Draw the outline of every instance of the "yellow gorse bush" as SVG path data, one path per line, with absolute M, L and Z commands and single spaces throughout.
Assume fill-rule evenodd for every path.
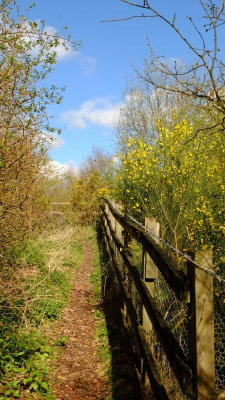
M 109 189 L 104 187 L 100 188 L 99 188 L 96 193 L 96 196 L 99 198 L 108 198 L 110 197 L 110 193 L 111 193 Z
M 184 250 L 208 247 L 214 247 L 215 260 L 217 264 L 224 264 L 222 258 L 225 252 L 224 243 L 225 228 L 224 224 L 225 168 L 224 133 L 216 132 L 212 135 L 201 134 L 194 135 L 193 126 L 184 119 L 178 122 L 175 115 L 169 125 L 162 121 L 157 121 L 157 138 L 149 144 L 139 137 L 129 139 L 123 153 L 116 154 L 121 164 L 117 174 L 117 181 L 116 194 L 119 199 L 126 203 L 130 212 L 139 217 L 147 216 L 154 217 L 161 223 L 162 235 L 174 245 Z

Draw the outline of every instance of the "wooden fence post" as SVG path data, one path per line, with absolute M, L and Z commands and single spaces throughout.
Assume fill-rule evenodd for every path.
M 213 276 L 196 267 L 190 262 L 188 262 L 188 273 L 191 285 L 190 295 L 189 320 L 190 354 L 193 368 L 195 383 L 195 388 L 197 396 L 197 400 L 216 400 L 215 379 L 215 362 L 214 339 L 214 323 Z M 205 250 L 200 250 L 195 253 L 195 262 L 205 269 L 213 270 L 213 257 L 212 250 L 209 249 Z
M 120 223 L 115 219 L 115 231 L 116 235 L 122 244 L 124 245 L 123 229 Z M 115 209 L 121 211 L 121 207 L 122 208 L 120 204 L 118 204 L 114 203 L 114 205 Z M 120 252 L 116 250 L 117 257 L 118 261 L 121 261 L 121 257 L 119 253 Z
M 104 217 L 104 221 L 105 227 L 111 241 L 112 241 L 111 236 L 110 230 L 108 226 L 108 224 L 105 218 Z M 104 204 L 105 210 L 105 212 L 109 218 L 109 213 L 110 213 L 108 204 L 106 203 Z M 106 245 L 109 252 L 109 248 L 108 243 Z
M 120 224 L 116 219 L 116 234 L 122 244 L 125 248 L 127 248 L 129 241 L 128 236 L 126 231 Z M 128 294 L 129 292 L 129 279 L 127 267 L 124 263 L 120 254 L 117 252 L 118 261 L 119 261 L 122 268 L 121 269 L 122 276 L 124 280 Z M 125 302 L 124 303 L 122 309 L 122 316 L 123 314 L 124 324 L 128 330 L 129 324 L 128 316 L 127 312 L 127 308 Z M 121 211 L 122 207 L 120 204 L 115 204 L 116 209 Z
M 109 211 L 108 204 L 106 203 L 104 203 L 103 208 L 104 206 L 104 210 L 107 215 L 109 215 Z M 106 219 L 103 215 L 104 220 L 104 224 L 106 228 L 106 229 L 108 233 L 107 223 Z
M 143 247 L 142 264 L 142 276 L 149 291 L 152 297 L 154 294 L 154 288 L 155 280 L 158 276 L 158 270 L 156 266 L 147 252 Z M 160 225 L 154 218 L 150 218 L 146 217 L 144 221 L 144 226 L 159 237 Z M 151 333 L 153 329 L 152 324 L 146 311 L 144 305 L 142 308 L 142 325 L 147 335 Z M 151 385 L 147 376 L 144 363 L 142 363 L 141 372 L 142 370 L 142 375 L 145 386 L 149 391 Z M 158 243 L 158 239 L 152 236 L 154 240 Z M 151 340 L 151 338 L 148 339 Z
M 112 226 L 113 230 L 115 231 L 116 221 L 111 211 L 109 209 L 109 216 Z M 115 202 L 113 201 L 111 201 L 111 203 L 113 207 L 114 209 L 115 207 Z
M 108 216 L 111 223 L 112 228 L 114 231 L 115 233 L 116 229 L 116 220 L 111 211 L 110 208 L 108 208 L 109 212 Z M 113 248 L 116 253 L 116 247 L 110 233 L 111 242 Z M 115 207 L 115 203 L 112 199 L 111 201 L 111 205 L 112 205 L 114 209 Z M 108 231 L 110 232 L 110 230 Z
M 143 250 L 143 278 L 148 289 L 151 295 L 154 296 L 154 282 L 155 280 L 158 276 L 158 270 L 151 258 L 145 250 Z M 144 224 L 146 228 L 147 228 L 152 231 L 155 235 L 159 236 L 160 226 L 160 224 L 153 218 L 145 218 Z M 143 308 L 143 313 L 142 320 L 143 326 L 146 332 L 150 332 L 152 329 L 152 325 L 144 307 Z M 153 237 L 154 241 L 158 243 L 158 239 L 154 236 Z

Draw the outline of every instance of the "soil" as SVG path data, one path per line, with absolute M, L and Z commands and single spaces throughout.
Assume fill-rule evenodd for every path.
M 90 277 L 93 265 L 94 254 L 92 249 L 86 241 L 82 241 L 84 252 L 83 260 L 78 271 L 76 271 L 71 297 L 68 306 L 64 311 L 62 317 L 62 321 L 58 323 L 57 328 L 58 335 L 67 336 L 68 340 L 56 362 L 56 367 L 52 375 L 53 381 L 53 391 L 56 395 L 56 400 L 106 400 L 109 394 L 107 381 L 102 372 L 100 362 L 97 355 L 97 343 L 94 337 L 95 328 L 94 311 L 92 303 L 93 295 L 91 290 Z

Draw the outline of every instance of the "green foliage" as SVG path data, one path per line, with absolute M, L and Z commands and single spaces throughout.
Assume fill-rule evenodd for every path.
M 24 265 L 34 266 L 39 268 L 43 268 L 46 264 L 47 260 L 46 247 L 47 243 L 43 244 L 38 242 L 38 246 L 35 239 L 30 238 L 25 241 L 26 242 L 20 243 L 15 247 L 14 246 L 13 253 L 11 247 L 9 250 L 9 254 L 12 262 L 20 267 Z
M 59 348 L 65 345 L 68 339 L 66 336 L 62 336 L 52 342 L 52 346 L 48 345 L 48 339 L 42 328 L 43 321 L 48 324 L 60 317 L 60 312 L 65 305 L 70 291 L 72 274 L 82 256 L 82 246 L 76 243 L 72 228 L 66 227 L 63 233 L 59 231 L 48 233 L 43 232 L 41 236 L 28 241 L 23 246 L 19 245 L 11 262 L 17 264 L 16 275 L 7 272 L 8 284 L 11 280 L 15 289 L 10 292 L 5 290 L 0 296 L 1 315 L 0 320 L 0 399 L 26 398 L 30 399 L 33 393 L 37 394 L 38 398 L 49 400 L 54 399 L 49 380 L 50 362 L 55 353 L 55 348 Z M 17 276 L 21 269 L 22 276 Z M 53 263 L 57 257 L 57 264 Z M 12 270 L 11 266 L 8 271 Z
M 73 187 L 71 201 L 75 219 L 75 221 L 83 225 L 88 225 L 91 223 L 95 223 L 99 214 L 100 197 L 107 194 L 112 184 L 113 178 L 112 157 L 109 155 L 96 150 L 91 155 L 80 169 L 79 175 L 75 181 Z
M 1 87 L 0 100 L 1 108 L 0 112 L 1 126 L 0 151 L 0 215 L 1 219 L 0 234 L 0 250 L 3 254 L 13 244 L 23 240 L 41 218 L 47 206 L 47 200 L 43 193 L 41 185 L 43 171 L 43 167 L 47 162 L 46 153 L 53 141 L 52 133 L 58 133 L 58 129 L 51 126 L 49 122 L 48 106 L 53 103 L 60 104 L 62 97 L 62 89 L 53 85 L 49 86 L 45 81 L 57 62 L 57 52 L 60 46 L 71 50 L 75 48 L 76 44 L 70 40 L 69 36 L 61 37 L 57 33 L 49 33 L 43 21 L 33 22 L 27 18 L 27 9 L 24 16 L 15 0 L 8 0 L 0 2 L 0 73 Z
M 39 278 L 37 282 L 40 286 L 40 291 L 46 294 L 37 302 L 35 311 L 31 310 L 28 316 L 35 324 L 39 324 L 42 317 L 49 320 L 53 320 L 57 319 L 62 308 L 65 305 L 71 286 L 69 282 L 68 275 L 60 271 L 55 270 L 48 273 L 47 278 L 45 273 L 40 274 Z
M 51 393 L 48 382 L 48 378 L 49 368 L 47 362 L 52 356 L 52 349 L 48 346 L 46 338 L 45 340 L 40 332 L 34 331 L 32 330 L 25 334 L 25 333 L 16 334 L 9 330 L 4 333 L 0 342 L 2 350 L 0 354 L 0 375 L 2 383 L 0 387 L 0 399 L 15 398 L 20 398 L 23 393 L 27 394 L 34 391 L 42 394 L 47 399 Z
M 57 61 L 58 46 L 73 50 L 77 45 L 70 40 L 69 36 L 61 37 L 57 33 L 48 33 L 43 21 L 34 22 L 29 20 L 21 11 L 15 0 L 0 1 L 0 69 L 1 89 L 0 98 L 1 108 L 0 112 L 1 124 L 0 153 L 0 216 L 1 220 L 0 237 L 0 278 L 1 282 L 0 301 L 0 330 L 1 336 L 0 371 L 1 377 L 0 398 L 30 398 L 29 392 L 39 392 L 43 398 L 51 398 L 47 380 L 47 363 L 51 353 L 42 337 L 41 326 L 43 321 L 49 322 L 59 317 L 60 311 L 65 304 L 69 292 L 72 269 L 75 265 L 74 259 L 76 252 L 67 238 L 52 239 L 49 234 L 46 241 L 36 237 L 31 239 L 31 233 L 37 225 L 46 210 L 47 202 L 40 184 L 43 167 L 47 161 L 46 152 L 53 140 L 52 133 L 60 132 L 49 124 L 48 106 L 53 103 L 59 104 L 62 99 L 62 90 L 54 85 L 48 86 L 45 81 Z M 40 335 L 35 333 L 34 327 L 40 329 Z M 70 259 L 70 267 L 63 262 Z M 66 251 L 60 249 L 60 245 L 67 247 Z
M 84 225 L 88 225 L 89 223 L 94 222 L 99 212 L 99 203 L 97 195 L 98 190 L 101 186 L 101 182 L 100 177 L 98 173 L 90 173 L 88 176 L 79 178 L 74 185 L 73 190 L 72 197 L 71 199 L 73 208 L 77 221 Z

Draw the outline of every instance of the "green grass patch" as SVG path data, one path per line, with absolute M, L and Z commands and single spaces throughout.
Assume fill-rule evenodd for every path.
M 42 237 L 28 240 L 23 246 L 18 246 L 11 258 L 10 264 L 4 268 L 1 276 L 4 283 L 3 289 L 0 295 L 0 306 L 1 310 L 0 325 L 0 400 L 7 399 L 21 398 L 29 400 L 34 399 L 43 399 L 50 400 L 55 398 L 51 391 L 51 385 L 49 381 L 50 363 L 59 348 L 65 345 L 67 340 L 65 336 L 58 338 L 49 346 L 44 327 L 59 318 L 63 307 L 67 304 L 74 272 L 78 267 L 82 257 L 82 246 L 76 241 L 76 233 L 69 226 L 65 232 L 57 231 L 53 233 L 43 233 Z

